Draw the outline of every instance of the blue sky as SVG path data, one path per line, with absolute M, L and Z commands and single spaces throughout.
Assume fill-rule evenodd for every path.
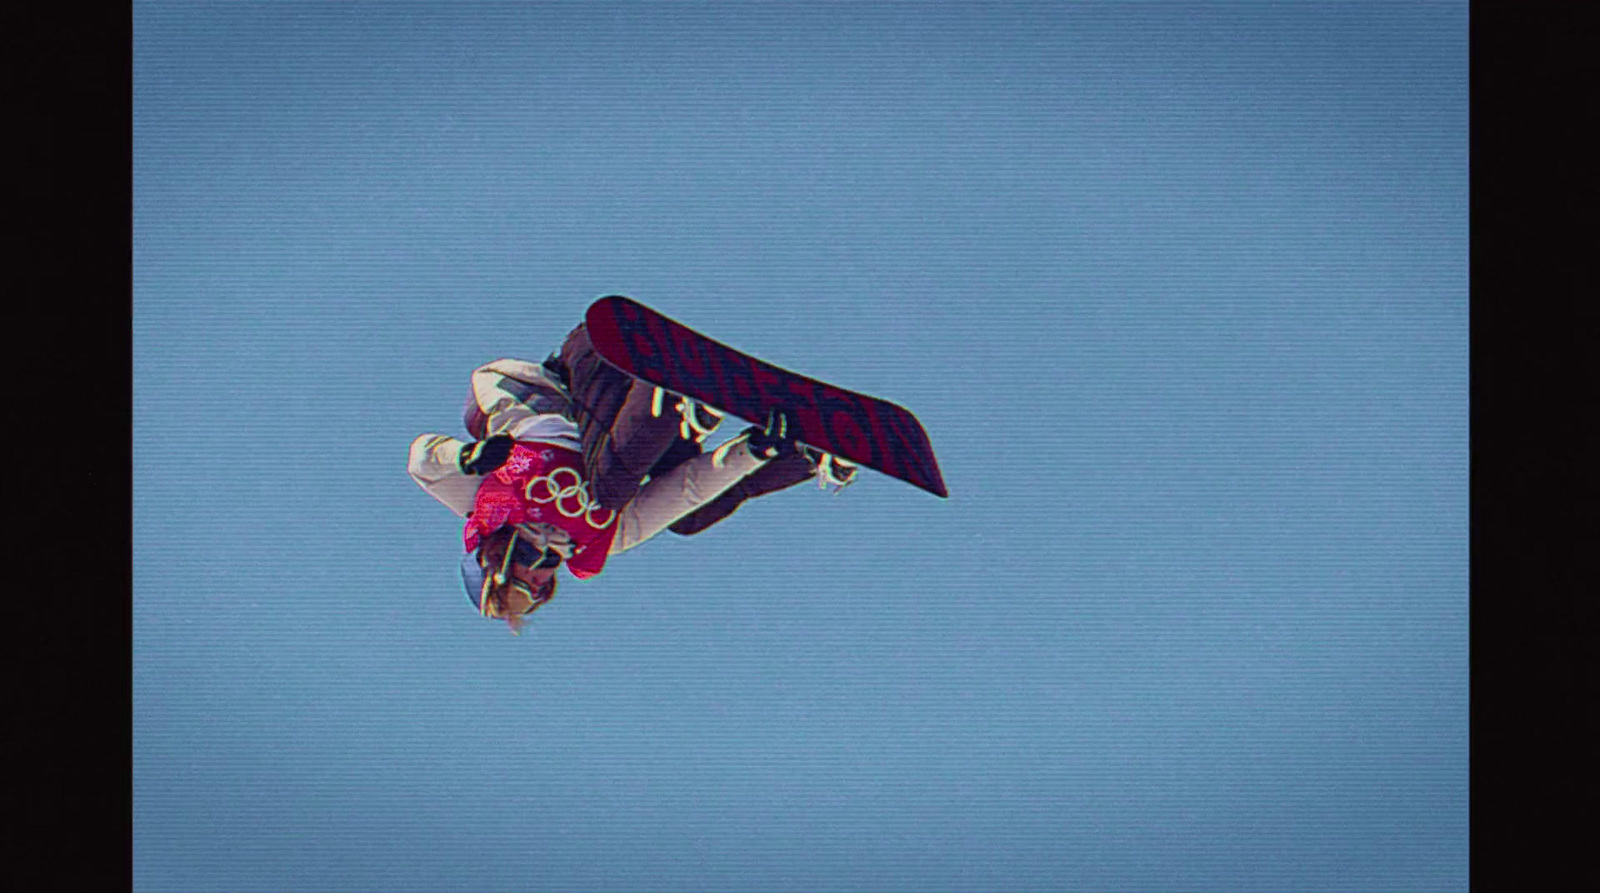
M 1467 874 L 1467 11 L 1464 3 L 1235 4 L 134 4 L 134 880 L 140 890 L 1464 890 Z M 419 432 L 457 432 L 471 368 L 502 355 L 540 359 L 602 294 L 624 293 L 761 358 L 912 408 L 939 451 L 949 502 L 871 472 L 838 498 L 804 487 L 755 502 L 703 536 L 653 540 L 586 583 L 570 579 L 520 639 L 474 614 L 456 581 L 459 522 L 405 476 L 405 448 Z

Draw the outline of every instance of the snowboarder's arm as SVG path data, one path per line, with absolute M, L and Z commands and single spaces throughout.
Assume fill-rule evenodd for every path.
M 680 519 L 713 500 L 744 477 L 763 466 L 767 460 L 753 455 L 748 448 L 746 435 L 712 453 L 704 453 L 677 466 L 666 474 L 648 481 L 621 512 L 617 520 L 618 529 L 609 554 L 623 552 L 655 536 Z
M 441 434 L 424 434 L 411 443 L 408 465 L 408 473 L 424 490 L 459 516 L 465 517 L 472 509 L 480 479 L 463 472 L 460 466 L 461 451 L 469 444 L 456 438 Z
M 473 372 L 471 378 L 474 400 L 488 421 L 487 434 L 516 433 L 521 439 L 527 439 L 521 430 L 531 421 L 539 417 L 564 411 L 567 399 L 561 386 L 553 380 L 541 364 L 523 360 L 503 358 L 480 367 Z

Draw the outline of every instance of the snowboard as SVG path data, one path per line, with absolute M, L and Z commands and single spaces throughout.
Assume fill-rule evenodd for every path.
M 794 437 L 801 443 L 892 476 L 943 498 L 949 497 L 926 432 L 912 413 L 894 403 L 834 386 L 767 363 L 712 339 L 625 296 L 614 295 L 597 299 L 586 311 L 587 335 L 602 358 L 631 376 L 757 424 L 765 424 L 772 410 L 781 410 L 799 430 Z

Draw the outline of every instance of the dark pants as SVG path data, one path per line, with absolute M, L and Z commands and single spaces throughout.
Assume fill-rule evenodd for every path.
M 676 397 L 664 397 L 659 417 L 651 412 L 655 386 L 630 376 L 605 362 L 593 347 L 582 324 L 567 336 L 558 355 L 548 361 L 565 380 L 572 398 L 573 415 L 582 439 L 584 464 L 594 497 L 602 507 L 619 510 L 635 496 L 647 476 L 658 476 L 701 453 L 700 444 L 680 436 L 681 415 L 675 410 Z M 698 533 L 728 516 L 746 499 L 783 489 L 811 478 L 815 473 L 810 461 L 797 452 L 773 460 L 699 509 L 669 527 L 683 536 Z

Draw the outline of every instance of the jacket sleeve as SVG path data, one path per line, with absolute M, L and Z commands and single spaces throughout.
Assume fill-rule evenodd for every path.
M 408 473 L 424 490 L 459 516 L 464 517 L 472 510 L 480 480 L 461 471 L 459 465 L 461 450 L 467 445 L 464 441 L 442 434 L 424 434 L 411 443 L 408 464 Z
M 487 418 L 487 434 L 512 433 L 530 420 L 542 415 L 559 414 L 566 409 L 568 400 L 560 385 L 553 381 L 540 364 L 518 359 L 503 358 L 480 367 L 472 372 L 471 381 L 474 398 L 480 410 Z
M 618 530 L 609 552 L 615 554 L 628 550 L 652 538 L 680 519 L 713 500 L 740 480 L 765 465 L 767 461 L 752 454 L 742 440 L 730 444 L 720 464 L 715 457 L 724 452 L 722 448 L 703 454 L 684 462 L 658 478 L 652 478 L 622 510 L 617 520 Z

